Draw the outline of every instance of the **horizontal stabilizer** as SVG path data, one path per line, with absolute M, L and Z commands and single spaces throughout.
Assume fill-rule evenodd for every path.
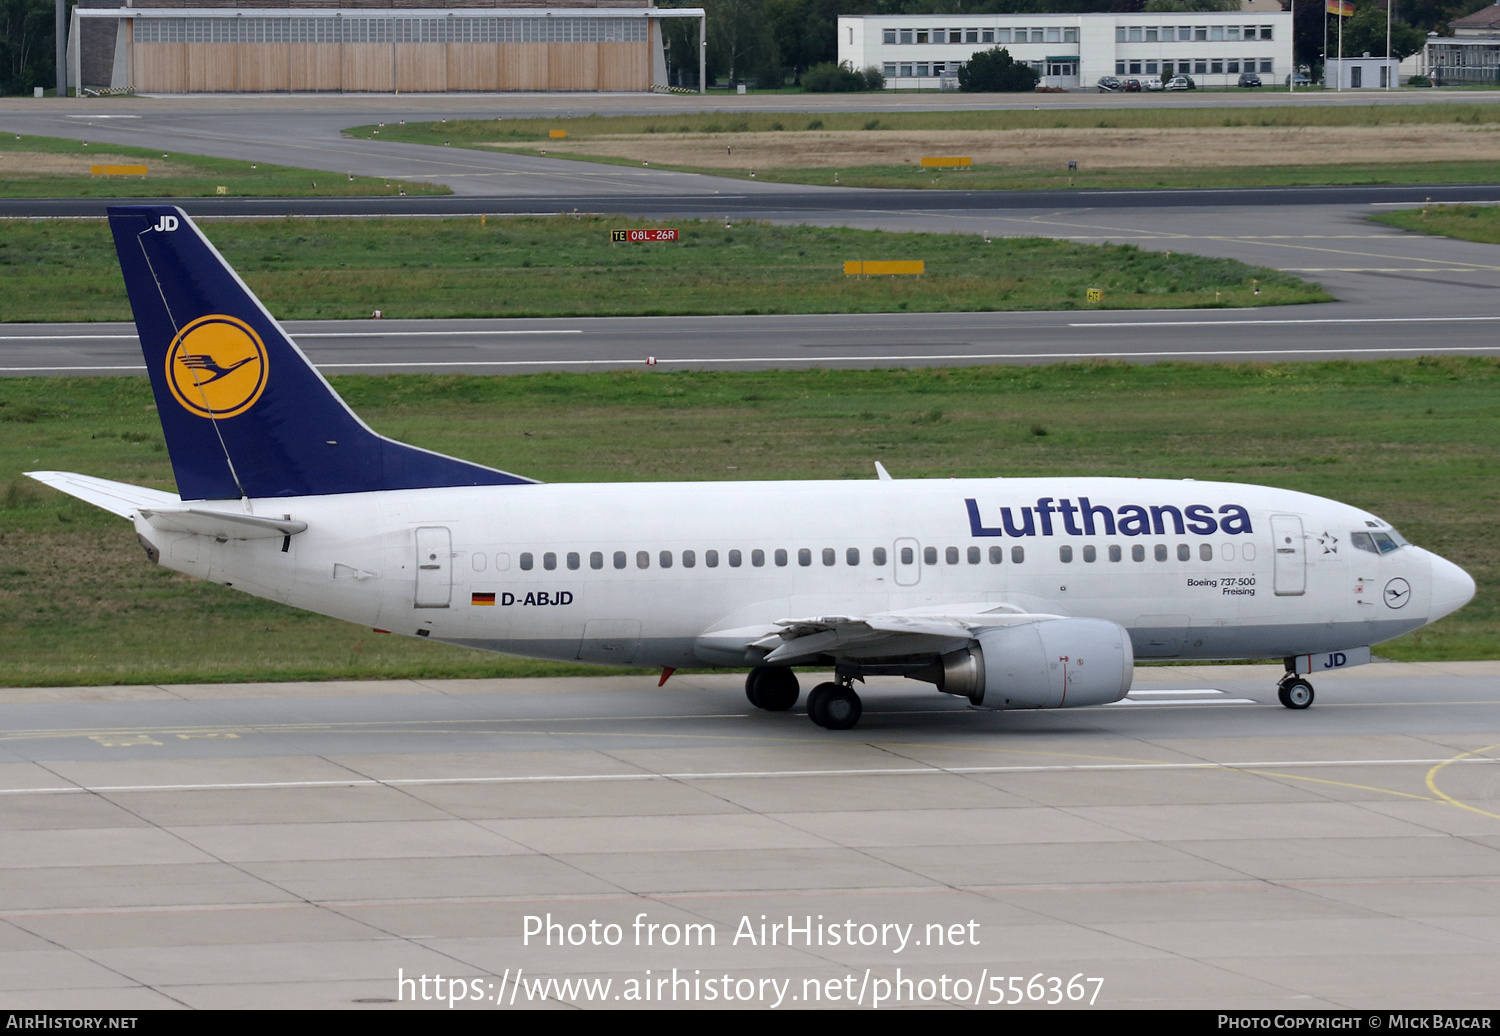
M 80 474 L 56 471 L 36 471 L 24 473 L 29 477 L 119 516 L 130 518 L 148 508 L 178 508 L 182 503 L 176 494 Z
M 307 523 L 287 519 L 223 512 L 197 508 L 162 510 L 142 508 L 139 513 L 154 528 L 169 532 L 187 533 L 236 540 L 281 538 L 297 534 L 307 529 Z

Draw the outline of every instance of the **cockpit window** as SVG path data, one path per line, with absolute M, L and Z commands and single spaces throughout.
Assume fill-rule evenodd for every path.
M 1393 530 L 1371 532 L 1351 532 L 1350 537 L 1353 547 L 1357 549 L 1380 555 L 1388 554 L 1397 550 L 1407 542 Z

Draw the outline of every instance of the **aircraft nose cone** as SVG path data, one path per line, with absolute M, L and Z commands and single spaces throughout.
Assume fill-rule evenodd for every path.
M 1475 581 L 1467 572 L 1451 562 L 1434 554 L 1430 557 L 1432 573 L 1432 600 L 1428 621 L 1435 620 L 1458 610 L 1474 597 L 1476 589 Z

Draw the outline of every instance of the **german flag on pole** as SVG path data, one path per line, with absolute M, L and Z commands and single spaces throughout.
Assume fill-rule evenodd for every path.
M 1326 13 L 1333 14 L 1342 17 L 1351 17 L 1355 12 L 1354 5 L 1346 0 L 1326 0 Z

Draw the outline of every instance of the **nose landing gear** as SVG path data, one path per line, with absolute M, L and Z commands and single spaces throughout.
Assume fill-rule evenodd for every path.
M 1299 710 L 1308 709 L 1314 702 L 1314 689 L 1308 681 L 1293 673 L 1288 673 L 1280 682 L 1278 688 L 1278 698 L 1281 704 L 1288 709 Z

